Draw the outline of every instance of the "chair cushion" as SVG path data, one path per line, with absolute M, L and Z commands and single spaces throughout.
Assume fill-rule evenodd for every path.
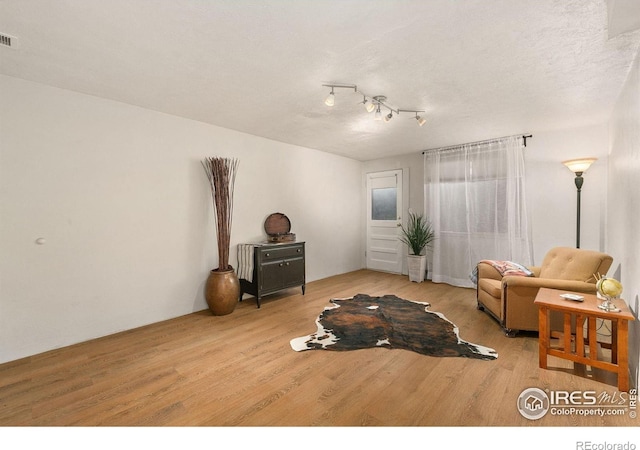
M 605 275 L 612 262 L 612 258 L 607 254 L 595 251 L 565 247 L 557 247 L 552 249 L 546 254 L 542 264 L 539 277 L 544 278 L 558 279 L 591 282 L 595 283 L 594 274 Z
M 478 282 L 478 289 L 479 289 L 487 293 L 492 297 L 497 299 L 501 299 L 501 281 L 492 279 L 485 278 L 481 278 Z

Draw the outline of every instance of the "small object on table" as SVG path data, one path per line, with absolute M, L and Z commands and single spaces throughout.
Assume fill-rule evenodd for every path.
M 580 302 L 584 301 L 584 297 L 580 295 L 575 294 L 565 293 L 566 294 L 561 294 L 560 297 L 561 297 L 568 300 L 576 301 Z

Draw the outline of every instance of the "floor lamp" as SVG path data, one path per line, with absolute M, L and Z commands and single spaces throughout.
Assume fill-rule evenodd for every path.
M 576 232 L 576 248 L 580 248 L 580 212 L 581 190 L 584 180 L 582 176 L 591 165 L 598 158 L 581 158 L 583 159 L 578 159 L 563 161 L 563 164 L 575 174 L 575 183 L 577 190 L 577 209 Z

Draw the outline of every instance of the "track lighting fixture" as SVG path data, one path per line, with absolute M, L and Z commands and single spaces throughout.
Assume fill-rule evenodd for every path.
M 363 97 L 363 101 L 359 103 L 364 105 L 365 109 L 369 112 L 375 111 L 374 119 L 378 121 L 381 120 L 388 122 L 393 118 L 393 114 L 399 115 L 402 112 L 410 112 L 415 114 L 415 118 L 419 126 L 421 127 L 426 123 L 426 119 L 417 114 L 425 112 L 424 110 L 412 110 L 394 109 L 388 105 L 386 96 L 379 95 L 377 96 L 369 96 L 358 90 L 357 85 L 335 84 L 323 84 L 323 86 L 331 88 L 331 92 L 325 100 L 325 104 L 329 106 L 333 106 L 335 102 L 334 88 L 342 88 L 353 89 L 355 93 L 360 93 Z M 389 113 L 383 117 L 381 110 L 381 106 L 389 109 Z

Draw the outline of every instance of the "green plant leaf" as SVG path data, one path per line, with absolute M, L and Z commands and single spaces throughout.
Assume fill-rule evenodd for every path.
M 421 214 L 411 213 L 410 211 L 408 222 L 406 227 L 404 226 L 401 227 L 402 235 L 399 239 L 408 246 L 410 253 L 414 255 L 420 255 L 425 249 L 431 245 L 435 237 L 435 234 L 431 223 Z

